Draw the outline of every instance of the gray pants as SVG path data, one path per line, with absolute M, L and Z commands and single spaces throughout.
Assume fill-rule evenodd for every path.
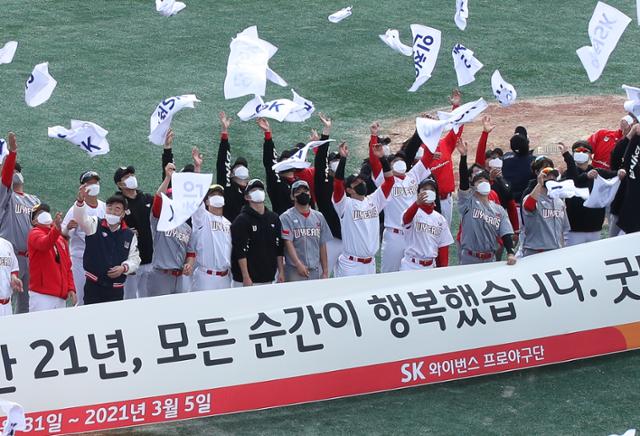
M 15 313 L 29 313 L 29 266 L 27 257 L 16 254 L 19 266 L 19 277 L 23 283 L 23 292 L 16 292 L 12 294 L 12 298 L 15 302 Z
M 477 264 L 495 262 L 495 253 L 491 258 L 485 259 L 481 259 L 475 256 L 468 254 L 466 250 L 462 249 L 460 252 L 460 265 Z
M 285 264 L 285 281 L 288 282 L 302 281 L 311 280 L 316 280 L 320 278 L 320 269 L 318 268 L 308 270 L 309 274 L 308 278 L 303 276 L 298 273 L 296 268 Z
M 154 268 L 149 275 L 147 285 L 147 296 L 151 297 L 181 293 L 185 292 L 183 284 L 183 277 L 170 274 Z

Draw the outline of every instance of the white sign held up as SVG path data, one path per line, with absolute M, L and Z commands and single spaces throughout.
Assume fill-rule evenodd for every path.
M 173 230 L 188 220 L 199 207 L 207 193 L 213 179 L 213 174 L 203 174 L 188 172 L 179 173 L 174 172 L 171 179 L 172 193 L 172 197 L 170 200 L 166 195 L 162 194 L 162 207 L 160 217 L 158 223 L 158 230 L 163 232 Z

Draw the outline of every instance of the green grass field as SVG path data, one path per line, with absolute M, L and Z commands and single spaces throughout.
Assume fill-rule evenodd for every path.
M 280 48 L 270 64 L 297 91 L 334 119 L 334 138 L 348 140 L 352 145 L 365 144 L 370 121 L 408 118 L 423 110 L 447 104 L 447 94 L 456 83 L 450 50 L 458 41 L 471 49 L 485 65 L 474 83 L 463 88 L 466 99 L 491 98 L 490 77 L 495 68 L 516 87 L 519 99 L 543 95 L 576 94 L 621 94 L 620 84 L 638 85 L 640 37 L 633 0 L 608 1 L 633 18 L 599 81 L 591 85 L 574 50 L 589 43 L 587 26 L 596 2 L 577 0 L 500 1 L 472 0 L 467 30 L 461 33 L 453 23 L 454 1 L 353 1 L 354 15 L 338 25 L 327 22 L 327 16 L 348 3 L 274 0 L 218 1 L 186 0 L 187 9 L 173 18 L 164 18 L 155 12 L 152 0 L 5 0 L 0 7 L 0 44 L 15 38 L 20 43 L 13 63 L 0 66 L 0 76 L 3 104 L 0 108 L 0 134 L 15 130 L 27 189 L 58 209 L 66 210 L 73 201 L 80 173 L 93 168 L 103 174 L 103 196 L 113 191 L 112 176 L 117 165 L 135 164 L 143 190 L 154 191 L 160 182 L 160 148 L 147 142 L 149 117 L 160 99 L 193 92 L 203 101 L 193 110 L 185 110 L 174 119 L 175 151 L 178 166 L 188 162 L 193 145 L 201 146 L 212 170 L 219 136 L 217 113 L 221 110 L 235 114 L 250 97 L 225 102 L 222 89 L 231 37 L 245 28 L 257 23 L 260 35 Z M 166 434 L 607 434 L 640 425 L 640 354 L 636 352 L 584 362 L 357 398 L 145 428 L 142 433 Z M 424 24 L 443 30 L 443 44 L 433 77 L 415 95 L 406 91 L 414 80 L 411 60 L 391 51 L 377 37 L 388 28 L 398 28 L 405 44 L 411 39 L 409 24 Z M 71 118 L 93 121 L 110 131 L 111 154 L 92 159 L 67 142 L 47 138 L 47 126 L 68 125 Z M 262 137 L 255 124 L 235 121 L 230 133 L 234 154 L 249 157 L 253 176 L 263 177 L 260 161 Z M 51 100 L 36 109 L 24 104 L 24 83 L 35 64 L 48 60 L 50 73 L 59 81 Z M 272 124 L 276 146 L 280 149 L 306 139 L 311 128 L 321 126 L 316 117 L 303 124 Z M 266 99 L 290 97 L 289 89 L 269 84 Z

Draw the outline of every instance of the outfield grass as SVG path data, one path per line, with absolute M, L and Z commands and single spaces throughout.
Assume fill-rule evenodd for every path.
M 118 165 L 135 164 L 143 190 L 154 191 L 159 183 L 161 149 L 147 141 L 149 116 L 160 99 L 193 92 L 202 100 L 195 110 L 185 110 L 174 119 L 175 150 L 178 166 L 188 162 L 192 145 L 203 147 L 211 169 L 219 132 L 215 116 L 220 109 L 235 114 L 250 97 L 224 102 L 222 90 L 230 38 L 248 26 L 258 24 L 260 35 L 280 48 L 270 65 L 298 91 L 335 119 L 333 137 L 364 145 L 371 120 L 409 117 L 425 109 L 443 105 L 455 79 L 450 50 L 457 41 L 473 50 L 486 67 L 478 73 L 476 82 L 463 88 L 466 99 L 491 98 L 490 77 L 496 67 L 517 89 L 519 98 L 564 94 L 619 94 L 621 83 L 637 84 L 640 39 L 633 0 L 612 0 L 607 2 L 634 17 L 598 83 L 590 84 L 574 50 L 588 44 L 587 25 L 596 2 L 572 0 L 504 1 L 472 0 L 467 31 L 461 33 L 453 23 L 454 1 L 353 1 L 354 16 L 334 26 L 325 17 L 348 4 L 339 2 L 186 0 L 188 8 L 177 16 L 167 19 L 155 13 L 152 0 L 29 0 L 5 0 L 0 8 L 2 43 L 13 38 L 20 43 L 13 64 L 0 66 L 3 104 L 0 108 L 0 132 L 15 130 L 18 136 L 27 189 L 63 211 L 72 203 L 80 173 L 92 167 L 103 174 L 104 197 L 112 190 L 112 174 Z M 143 432 L 189 434 L 398 434 L 607 434 L 640 425 L 639 399 L 640 355 L 636 351 L 622 356 L 371 396 L 148 428 Z M 389 50 L 376 36 L 389 28 L 398 28 L 404 42 L 410 41 L 410 23 L 425 24 L 443 30 L 444 40 L 433 78 L 415 94 L 406 92 L 414 79 L 411 60 Z M 62 140 L 47 139 L 47 126 L 68 125 L 71 118 L 93 121 L 110 131 L 111 154 L 92 159 Z M 23 101 L 24 82 L 35 64 L 48 60 L 51 72 L 59 84 L 51 99 L 39 108 L 28 108 Z M 261 135 L 255 124 L 235 121 L 230 132 L 233 151 L 250 158 L 252 175 L 261 177 Z M 303 124 L 272 124 L 278 149 L 305 139 L 311 127 L 320 127 L 316 117 Z M 266 99 L 290 97 L 290 89 L 269 85 Z

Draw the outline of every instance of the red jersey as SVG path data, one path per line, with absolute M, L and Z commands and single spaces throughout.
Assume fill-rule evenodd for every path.
M 589 137 L 587 141 L 593 147 L 592 166 L 595 168 L 610 170 L 610 165 L 611 153 L 614 148 L 617 141 L 623 137 L 623 134 L 621 130 L 606 130 L 602 129 L 597 131 Z

